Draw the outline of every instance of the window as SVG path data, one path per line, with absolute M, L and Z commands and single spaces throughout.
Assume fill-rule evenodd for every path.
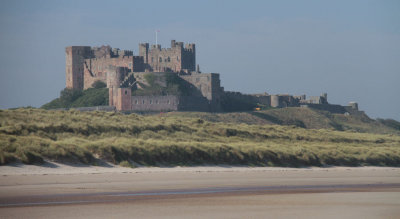
M 160 57 L 159 60 L 160 64 L 162 61 L 162 57 Z
M 145 100 L 142 100 L 142 104 L 145 104 Z
M 168 57 L 167 60 L 167 62 L 170 62 L 170 57 Z
M 153 64 L 154 58 L 154 57 L 151 57 L 151 61 Z
M 152 104 L 152 100 L 149 100 L 149 104 Z
M 138 104 L 138 100 L 135 100 L 135 104 Z
M 124 93 L 125 93 L 125 94 L 126 96 L 128 92 L 127 91 L 126 89 Z
M 132 67 L 132 63 L 129 63 L 129 67 L 131 68 Z
M 155 100 L 155 104 L 158 104 L 159 103 L 158 100 Z
M 196 82 L 199 82 L 200 80 L 200 78 L 196 78 Z
M 170 100 L 167 100 L 167 104 L 170 104 Z

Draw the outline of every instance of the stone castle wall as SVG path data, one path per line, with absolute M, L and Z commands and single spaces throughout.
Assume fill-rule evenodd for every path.
M 109 101 L 111 106 L 115 106 L 117 111 L 150 111 L 155 112 L 180 111 L 200 111 L 207 112 L 211 110 L 209 103 L 204 97 L 180 96 L 173 95 L 161 96 L 131 96 L 130 88 L 109 88 Z
M 146 70 L 152 72 L 179 72 L 183 71 L 187 73 L 195 70 L 196 63 L 195 52 L 195 44 L 190 44 L 184 45 L 184 42 L 177 42 L 173 39 L 171 42 L 171 48 L 161 48 L 161 45 L 152 45 L 150 48 L 148 43 L 139 44 L 139 55 L 144 57 L 144 61 Z
M 85 59 L 84 68 L 84 89 L 90 88 L 94 82 L 100 80 L 107 84 L 107 77 L 113 77 L 109 75 L 108 76 L 109 66 L 122 67 L 126 68 L 129 72 L 144 71 L 143 57 L 137 56 L 119 56 L 117 57 L 109 57 L 95 58 Z
M 180 101 L 178 96 L 174 96 L 170 95 L 168 96 L 132 96 L 131 99 L 131 110 L 134 111 L 161 111 L 159 112 L 168 111 L 177 111 L 179 108 Z
M 220 83 L 219 74 L 213 73 L 193 73 L 190 75 L 185 75 L 179 76 L 183 79 L 194 86 L 201 92 L 202 96 L 206 97 L 209 100 L 215 100 L 219 99 L 221 92 L 222 87 L 221 89 Z
M 78 89 L 82 90 L 84 86 L 83 84 L 84 78 L 84 59 L 91 56 L 91 48 L 87 46 L 69 46 L 71 47 L 67 47 L 65 51 L 66 55 L 66 86 L 67 88 Z
M 109 105 L 121 111 L 171 111 L 175 110 L 206 111 L 221 111 L 252 110 L 256 107 L 294 107 L 303 106 L 341 113 L 347 109 L 357 111 L 358 107 L 357 103 L 351 103 L 348 108 L 337 105 L 330 105 L 327 100 L 327 93 L 307 99 L 305 95 L 296 96 L 281 94 L 276 95 L 260 94 L 248 95 L 237 92 L 224 92 L 218 73 L 200 73 L 200 69 L 196 69 L 196 51 L 195 44 L 186 44 L 172 40 L 170 48 L 163 48 L 159 45 L 150 46 L 147 42 L 139 44 L 139 56 L 135 56 L 131 50 L 122 50 L 108 46 L 95 47 L 81 46 L 71 46 L 66 48 L 66 87 L 80 90 L 92 87 L 94 82 L 99 81 L 106 83 L 109 90 Z M 179 96 L 131 96 L 132 89 L 138 89 L 149 85 L 146 76 L 152 73 L 152 84 L 166 87 L 169 77 L 165 77 L 166 73 L 172 74 L 176 73 L 180 78 L 178 83 L 191 91 Z

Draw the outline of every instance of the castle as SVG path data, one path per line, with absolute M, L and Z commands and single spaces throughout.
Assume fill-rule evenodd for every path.
M 293 107 L 297 106 L 310 107 L 341 113 L 358 110 L 357 102 L 345 107 L 329 104 L 327 100 L 327 94 L 306 99 L 306 96 L 257 94 L 248 95 L 237 92 L 226 92 L 221 85 L 218 73 L 202 73 L 196 63 L 196 51 L 195 44 L 186 44 L 172 40 L 170 48 L 162 48 L 159 44 L 151 46 L 147 43 L 139 43 L 139 55 L 134 55 L 133 51 L 127 50 L 122 50 L 108 46 L 95 47 L 83 46 L 72 46 L 66 47 L 66 88 L 85 90 L 90 88 L 98 81 L 103 82 L 109 90 L 109 105 L 114 107 L 119 111 L 205 111 L 210 112 L 251 110 L 258 106 L 269 107 Z M 168 91 L 148 94 L 141 94 L 137 91 L 153 86 L 160 90 L 165 89 L 170 85 L 171 77 L 175 77 L 174 83 L 179 83 L 182 89 L 186 90 L 186 93 L 172 92 Z

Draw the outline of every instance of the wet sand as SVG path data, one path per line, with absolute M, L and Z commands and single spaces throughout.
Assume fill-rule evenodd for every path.
M 359 168 L 336 167 L 330 168 L 271 168 L 231 167 L 145 168 L 97 167 L 73 167 L 53 164 L 57 167 L 13 166 L 0 167 L 0 217 L 5 218 L 173 218 L 285 218 L 289 217 L 304 218 L 400 218 L 400 168 L 363 167 Z

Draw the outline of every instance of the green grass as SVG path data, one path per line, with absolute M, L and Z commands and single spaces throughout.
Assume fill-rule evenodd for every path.
M 149 85 L 141 84 L 142 89 L 136 89 L 132 90 L 132 95 L 137 96 L 154 96 L 159 95 L 163 96 L 168 95 L 189 96 L 194 92 L 188 83 L 174 73 L 165 73 L 161 75 L 155 74 L 149 74 L 151 73 L 145 75 L 145 78 L 148 84 Z M 162 86 L 155 81 L 165 81 L 166 85 Z
M 400 136 L 395 134 L 389 134 L 358 133 L 350 131 L 337 131 L 329 129 L 306 129 L 292 125 L 285 126 L 264 124 L 258 125 L 239 123 L 212 122 L 202 119 L 167 114 L 147 116 L 140 116 L 135 114 L 125 115 L 117 113 L 105 112 L 51 111 L 40 109 L 0 110 L 0 163 L 5 164 L 18 160 L 30 164 L 40 163 L 46 159 L 63 162 L 72 161 L 96 165 L 99 159 L 122 165 L 134 163 L 153 166 L 168 165 L 226 164 L 235 165 L 278 166 L 290 166 L 294 167 L 305 166 L 337 165 L 348 166 L 372 165 L 385 166 L 400 166 Z
M 325 111 L 308 108 L 294 107 L 287 108 L 272 108 L 261 111 L 235 112 L 227 113 L 213 113 L 191 112 L 172 112 L 167 115 L 171 117 L 178 118 L 184 117 L 187 118 L 200 118 L 212 122 L 235 123 L 243 123 L 251 125 L 269 125 L 273 124 L 290 126 L 293 125 L 299 127 L 310 129 L 328 129 L 340 131 L 347 131 L 382 134 L 393 134 L 400 135 L 400 123 L 394 120 L 388 119 L 387 120 L 381 119 L 374 120 L 370 118 L 364 113 L 360 112 L 353 115 L 335 114 Z
M 66 88 L 60 92 L 60 97 L 55 99 L 48 103 L 43 105 L 41 108 L 46 109 L 69 108 L 80 107 L 103 106 L 109 104 L 108 89 L 101 86 L 102 81 L 101 83 L 95 83 L 96 88 L 90 88 L 84 91 L 78 90 L 74 90 Z

